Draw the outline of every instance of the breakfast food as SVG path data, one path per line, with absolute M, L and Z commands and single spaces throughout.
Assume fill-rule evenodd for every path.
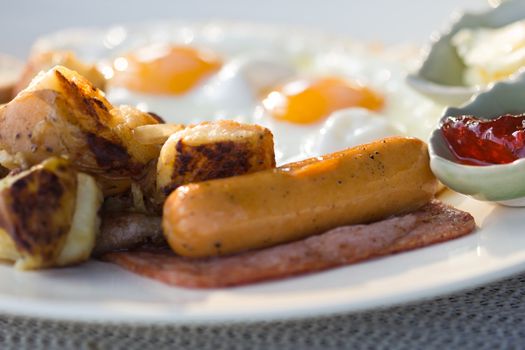
M 165 246 L 165 240 L 162 232 L 160 216 L 150 215 L 134 212 L 122 212 L 118 213 L 108 212 L 102 218 L 102 223 L 98 237 L 92 254 L 96 256 L 115 251 L 131 249 L 146 245 Z
M 201 81 L 219 70 L 222 65 L 221 59 L 213 52 L 201 50 L 188 46 L 153 45 L 144 47 L 128 54 L 118 57 L 114 62 L 114 74 L 111 81 L 112 87 L 119 87 L 128 89 L 135 92 L 156 95 L 181 95 L 192 89 Z
M 76 72 L 88 80 L 95 87 L 102 90 L 105 89 L 106 80 L 100 71 L 94 65 L 83 62 L 72 52 L 68 51 L 47 51 L 43 52 L 39 52 L 31 55 L 22 72 L 14 89 L 13 97 L 19 92 L 25 89 L 37 74 L 42 71 L 46 71 L 58 65 L 65 67 Z
M 193 287 L 231 286 L 311 272 L 452 239 L 472 231 L 475 225 L 470 215 L 433 201 L 439 184 L 430 170 L 426 143 L 406 135 L 426 136 L 430 119 L 424 119 L 436 106 L 408 92 L 398 84 L 404 71 L 353 48 L 349 56 L 346 45 L 334 50 L 320 41 L 315 45 L 282 38 L 250 37 L 249 42 L 219 40 L 197 32 L 188 40 L 160 40 L 146 29 L 139 40 L 124 36 L 105 37 L 104 47 L 86 60 L 81 51 L 61 44 L 58 49 L 36 45 L 13 99 L 0 108 L 0 175 L 5 176 L 0 185 L 0 256 L 15 262 L 19 269 L 34 269 L 75 264 L 92 256 L 117 263 L 138 272 L 177 285 Z M 58 186 L 43 181 L 49 177 L 57 178 Z M 26 211 L 19 202 L 33 201 Z M 25 186 L 26 193 L 14 195 Z M 46 199 L 52 204 L 42 210 Z M 42 193 L 53 193 L 43 200 Z M 96 57 L 100 51 L 108 55 Z
M 200 123 L 186 128 L 171 135 L 162 147 L 157 164 L 157 189 L 166 196 L 179 186 L 189 183 L 250 173 L 275 167 L 275 162 L 273 142 L 273 136 L 268 129 L 255 125 L 245 125 L 232 121 L 217 121 Z
M 320 78 L 307 80 L 303 79 L 290 81 L 270 92 L 265 98 L 262 103 L 265 108 L 274 118 L 294 123 L 305 124 L 313 123 L 325 118 L 334 112 L 346 108 L 359 107 L 368 109 L 374 111 L 380 111 L 384 104 L 383 97 L 368 88 L 350 82 L 340 78 L 332 77 L 322 77 Z
M 14 175 L 9 175 L 0 181 L 0 258 L 15 262 L 15 267 L 19 269 L 33 269 L 56 266 L 63 266 L 86 261 L 90 256 L 98 232 L 99 224 L 98 211 L 102 202 L 102 195 L 94 179 L 86 174 L 80 173 L 66 160 L 52 157 L 40 164 Z
M 115 103 L 133 105 L 143 110 L 152 111 L 163 116 L 169 122 L 186 124 L 224 118 L 247 122 L 260 94 L 272 84 L 276 84 L 294 74 L 294 70 L 289 68 L 286 64 L 274 60 L 261 58 L 250 59 L 231 57 L 227 58 L 212 49 L 200 45 L 154 44 L 135 48 L 129 52 L 114 57 L 112 64 L 107 69 L 111 78 L 108 82 L 107 91 L 108 98 Z
M 279 244 L 317 234 L 337 226 L 375 221 L 390 216 L 415 210 L 429 201 L 437 191 L 437 182 L 430 169 L 426 145 L 417 139 L 403 138 L 389 138 L 328 155 L 282 166 L 278 168 L 230 178 L 186 185 L 178 188 L 168 198 L 164 206 L 163 227 L 166 238 L 173 250 L 180 256 L 201 257 L 229 254 Z
M 511 115 L 507 114 L 494 119 L 488 120 L 480 119 L 473 116 L 469 116 L 449 117 L 444 119 L 441 124 L 441 129 L 448 147 L 457 160 L 463 164 L 476 165 L 506 164 L 525 157 L 525 115 Z
M 463 80 L 466 85 L 486 85 L 492 82 L 504 79 L 515 73 L 525 65 L 525 20 L 520 20 L 499 28 L 477 27 L 479 28 L 466 28 L 461 30 L 452 37 L 451 41 L 466 67 L 463 74 Z
M 441 107 L 415 93 L 403 83 L 406 69 L 412 64 L 415 51 L 370 47 L 338 38 L 312 36 L 294 32 L 284 36 L 272 27 L 253 25 L 185 25 L 166 23 L 160 26 L 140 26 L 139 30 L 120 28 L 90 30 L 88 39 L 81 33 L 63 33 L 42 38 L 35 45 L 32 51 L 34 56 L 54 50 L 73 52 L 83 63 L 96 66 L 106 78 L 105 91 L 107 99 L 114 105 L 129 105 L 161 116 L 168 124 L 187 125 L 208 121 L 224 119 L 264 126 L 274 134 L 276 163 L 281 164 L 321 155 L 389 136 L 408 135 L 424 139 L 428 137 Z M 315 117 L 305 118 L 298 115 L 291 118 L 281 118 L 279 114 L 289 108 L 289 114 L 306 102 Z
M 160 147 L 139 144 L 133 137 L 132 130 L 137 126 L 158 123 L 157 119 L 148 114 L 126 106 L 115 108 L 108 102 L 100 91 L 93 87 L 91 83 L 78 74 L 64 67 L 58 66 L 46 72 L 38 75 L 26 89 L 22 91 L 11 101 L 0 108 L 0 164 L 6 168 L 13 169 L 35 165 L 54 155 L 68 157 L 78 170 L 93 175 L 102 186 L 105 194 L 114 194 L 123 192 L 129 189 L 131 181 L 141 178 L 148 165 L 158 157 Z
M 104 255 L 103 259 L 117 264 L 136 273 L 171 285 L 196 288 L 214 288 L 232 286 L 314 272 L 363 260 L 408 250 L 459 237 L 473 231 L 475 225 L 473 217 L 466 213 L 434 201 L 416 211 L 367 225 L 343 226 L 306 239 L 270 248 L 263 249 L 226 257 L 201 259 L 190 259 L 178 256 L 168 249 L 146 249 L 128 252 L 115 252 Z
M 146 145 L 163 145 L 168 139 L 171 135 L 185 128 L 183 124 L 166 124 L 151 124 L 139 126 L 133 129 L 133 136 L 136 141 L 141 144 Z

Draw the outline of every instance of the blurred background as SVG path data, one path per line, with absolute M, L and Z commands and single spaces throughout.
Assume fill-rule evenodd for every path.
M 387 44 L 412 42 L 418 44 L 426 42 L 431 33 L 446 22 L 452 11 L 463 9 L 476 10 L 487 8 L 489 3 L 485 0 L 395 0 L 369 0 L 365 1 L 347 0 L 223 0 L 219 1 L 207 0 L 150 0 L 146 1 L 102 0 L 75 1 L 63 0 L 31 1 L 27 0 L 1 0 L 0 24 L 2 29 L 0 37 L 0 51 L 25 58 L 35 37 L 67 27 L 77 27 L 122 24 L 159 19 L 211 20 L 216 19 L 241 20 L 295 25 L 321 29 L 330 32 L 347 35 L 358 40 L 383 42 Z

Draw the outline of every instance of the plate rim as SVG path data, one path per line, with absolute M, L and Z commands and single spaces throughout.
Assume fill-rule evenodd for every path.
M 0 294 L 0 315 L 60 322 L 73 322 L 89 324 L 116 324 L 124 326 L 173 325 L 197 325 L 207 326 L 225 324 L 296 321 L 347 315 L 363 312 L 370 312 L 411 305 L 435 299 L 478 288 L 482 286 L 504 280 L 525 270 L 525 259 L 517 264 L 511 264 L 482 273 L 475 274 L 465 279 L 451 281 L 432 288 L 425 288 L 413 290 L 408 293 L 397 293 L 390 295 L 371 298 L 359 305 L 352 302 L 344 303 L 337 302 L 315 306 L 284 308 L 249 314 L 226 314 L 212 315 L 183 313 L 174 317 L 167 316 L 163 314 L 155 316 L 145 316 L 144 314 L 122 313 L 114 315 L 105 314 L 96 316 L 97 309 L 87 314 L 70 311 L 63 312 L 72 306 L 70 302 L 29 301 L 27 297 L 22 300 Z M 418 249 L 369 260 L 367 261 L 378 261 L 399 255 L 408 254 L 419 250 Z M 122 273 L 127 273 L 144 280 L 148 283 L 161 283 L 154 280 L 136 275 L 122 268 Z M 79 303 L 75 301 L 74 305 L 79 306 L 83 309 L 98 302 Z M 425 247 L 430 249 L 434 247 L 451 243 L 448 241 Z M 47 304 L 43 307 L 31 310 L 34 305 Z M 479 234 L 478 230 L 470 235 Z M 230 288 L 222 288 L 217 290 L 227 290 Z

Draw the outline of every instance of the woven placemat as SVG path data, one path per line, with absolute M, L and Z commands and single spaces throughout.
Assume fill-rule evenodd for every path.
M 53 321 L 0 315 L 0 349 L 204 349 L 222 350 L 243 349 L 394 349 L 412 348 L 417 349 L 514 349 L 525 348 L 525 273 L 480 288 L 427 301 L 384 309 L 330 317 L 278 322 L 265 322 L 229 325 L 197 326 L 146 326 L 87 324 L 71 322 Z

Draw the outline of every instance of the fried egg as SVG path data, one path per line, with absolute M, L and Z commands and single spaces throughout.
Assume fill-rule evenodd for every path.
M 324 76 L 309 79 L 301 78 L 290 81 L 270 91 L 256 110 L 254 117 L 256 121 L 272 130 L 276 130 L 274 138 L 276 143 L 276 157 L 278 161 L 289 161 L 332 152 L 340 150 L 342 144 L 347 147 L 379 138 L 384 135 L 389 136 L 397 133 L 384 118 L 371 117 L 384 107 L 384 98 L 378 93 L 367 87 L 343 78 L 332 76 Z M 366 133 L 370 138 L 363 137 L 364 128 L 369 129 Z M 357 133 L 362 136 L 357 138 Z
M 276 157 L 279 164 L 311 157 L 315 157 L 389 136 L 400 135 L 410 135 L 425 139 L 435 123 L 434 116 L 439 115 L 441 107 L 423 99 L 415 94 L 404 85 L 405 70 L 399 63 L 387 61 L 379 57 L 369 57 L 336 52 L 325 54 L 317 54 L 304 71 L 310 78 L 300 78 L 277 87 L 267 95 L 254 112 L 254 121 L 273 130 L 276 146 Z
M 113 64 L 113 74 L 107 92 L 107 97 L 114 104 L 123 104 L 134 105 L 142 110 L 155 113 L 161 116 L 168 122 L 187 124 L 216 119 L 233 119 L 246 122 L 256 103 L 258 92 L 279 81 L 294 74 L 293 67 L 266 55 L 255 57 L 240 56 L 223 63 L 222 58 L 213 51 L 194 48 L 190 46 L 168 45 L 155 45 L 142 48 L 125 56 L 116 57 Z
M 274 135 L 278 163 L 321 155 L 390 135 L 408 135 L 426 139 L 436 123 L 442 108 L 409 89 L 404 83 L 405 73 L 416 55 L 406 55 L 403 50 L 383 49 L 365 46 L 313 32 L 307 32 L 274 26 L 214 23 L 199 25 L 166 23 L 162 24 L 115 28 L 97 33 L 103 40 L 96 40 L 93 32 L 90 42 L 103 42 L 104 48 L 90 48 L 90 53 L 99 52 L 99 62 L 106 63 L 102 69 L 109 81 L 105 96 L 114 104 L 128 104 L 159 115 L 168 122 L 188 124 L 217 119 L 231 119 L 243 122 L 260 124 L 270 129 Z M 66 43 L 57 46 L 61 49 L 86 48 L 75 37 Z M 50 37 L 46 45 L 55 45 L 56 37 Z

